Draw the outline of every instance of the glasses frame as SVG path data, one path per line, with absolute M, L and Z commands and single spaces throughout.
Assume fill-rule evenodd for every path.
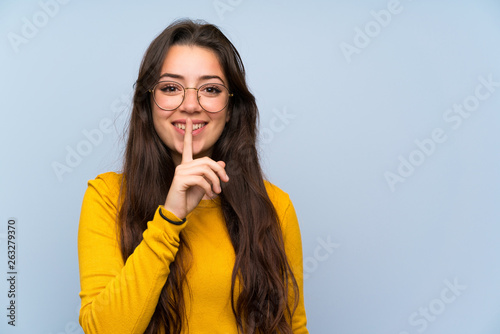
M 197 88 L 193 87 L 185 87 L 178 82 L 169 80 L 164 80 L 156 83 L 149 91 L 152 95 L 155 103 L 160 109 L 167 111 L 172 111 L 180 107 L 184 101 L 186 96 L 186 90 L 191 89 L 195 90 L 196 92 L 197 101 L 200 107 L 205 111 L 209 113 L 217 113 L 225 109 L 229 104 L 229 98 L 234 96 L 224 84 L 218 83 L 206 83 L 202 85 Z M 204 108 L 200 102 L 199 90 L 208 85 L 218 85 L 223 87 L 227 90 L 228 94 L 227 101 L 223 108 L 217 111 L 209 111 Z M 155 90 L 158 85 L 162 83 L 167 83 L 170 82 L 180 86 L 183 88 L 183 94 L 182 99 L 179 105 L 172 109 L 166 109 L 161 107 L 156 100 L 155 95 Z

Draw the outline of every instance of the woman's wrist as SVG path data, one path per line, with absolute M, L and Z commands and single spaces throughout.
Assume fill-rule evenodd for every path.
M 186 222 L 186 218 L 180 218 L 174 213 L 163 206 L 160 206 L 160 208 L 159 213 L 162 218 L 168 222 L 175 225 L 181 225 L 185 223 Z

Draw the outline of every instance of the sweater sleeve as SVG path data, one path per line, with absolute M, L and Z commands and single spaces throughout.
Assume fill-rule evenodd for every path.
M 124 264 L 122 259 L 118 234 L 117 209 L 119 182 L 116 177 L 112 178 L 105 175 L 90 181 L 83 200 L 78 233 L 78 246 L 81 292 L 81 305 L 79 321 L 85 333 L 143 333 L 147 327 L 153 314 L 161 292 L 169 273 L 169 265 L 174 261 L 179 245 L 179 234 L 186 224 L 176 225 L 167 222 L 159 215 L 160 209 L 168 219 L 181 220 L 160 206 L 155 213 L 153 219 L 149 221 L 141 242 Z
M 303 286 L 303 266 L 302 243 L 299 225 L 295 210 L 291 201 L 288 198 L 288 205 L 283 216 L 282 221 L 285 249 L 289 262 L 299 289 L 299 301 L 292 319 L 292 329 L 294 334 L 307 334 L 309 333 L 306 327 L 307 323 L 306 314 L 304 305 Z M 290 305 L 291 309 L 294 304 Z M 290 301 L 293 303 L 293 299 Z

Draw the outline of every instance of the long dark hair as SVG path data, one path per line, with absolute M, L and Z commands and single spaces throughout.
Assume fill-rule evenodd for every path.
M 298 302 L 298 287 L 285 253 L 283 237 L 276 211 L 267 194 L 256 148 L 258 112 L 254 96 L 249 92 L 245 79 L 245 70 L 239 54 L 233 45 L 216 26 L 200 22 L 181 20 L 170 25 L 151 43 L 142 60 L 135 91 L 124 162 L 122 187 L 120 196 L 122 203 L 119 213 L 121 252 L 125 261 L 142 240 L 142 235 L 158 206 L 164 202 L 173 178 L 175 166 L 168 147 L 161 141 L 153 126 L 151 99 L 148 91 L 159 79 L 161 68 L 168 50 L 172 45 L 192 45 L 210 49 L 216 54 L 228 82 L 229 89 L 234 94 L 227 109 L 231 116 L 213 149 L 211 159 L 225 161 L 230 180 L 223 188 L 220 198 L 221 207 L 236 257 L 232 275 L 231 296 L 235 296 L 234 291 L 239 291 L 237 299 L 232 298 L 231 303 L 238 330 L 247 333 L 292 333 L 291 320 Z M 160 328 L 165 328 L 167 333 L 179 333 L 186 320 L 185 305 L 182 286 L 187 283 L 186 276 L 189 266 L 189 246 L 181 231 L 179 249 L 175 260 L 170 266 L 170 273 L 161 293 L 159 300 L 146 332 L 157 333 Z M 235 286 L 237 277 L 240 285 Z

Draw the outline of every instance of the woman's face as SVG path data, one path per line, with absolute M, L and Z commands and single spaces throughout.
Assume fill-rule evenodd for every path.
M 152 99 L 151 103 L 153 110 L 153 120 L 155 129 L 160 138 L 171 151 L 172 156 L 176 165 L 180 164 L 183 147 L 186 119 L 191 118 L 193 125 L 192 141 L 193 145 L 193 157 L 197 158 L 211 155 L 214 144 L 220 136 L 229 117 L 227 106 L 221 111 L 216 113 L 209 113 L 200 106 L 197 99 L 197 91 L 193 89 L 186 89 L 184 99 L 181 105 L 174 110 L 168 111 L 159 108 Z M 215 53 L 209 49 L 196 46 L 173 45 L 168 51 L 162 66 L 160 81 L 173 81 L 179 83 L 186 88 L 198 88 L 205 83 L 218 83 L 227 86 L 227 81 Z

